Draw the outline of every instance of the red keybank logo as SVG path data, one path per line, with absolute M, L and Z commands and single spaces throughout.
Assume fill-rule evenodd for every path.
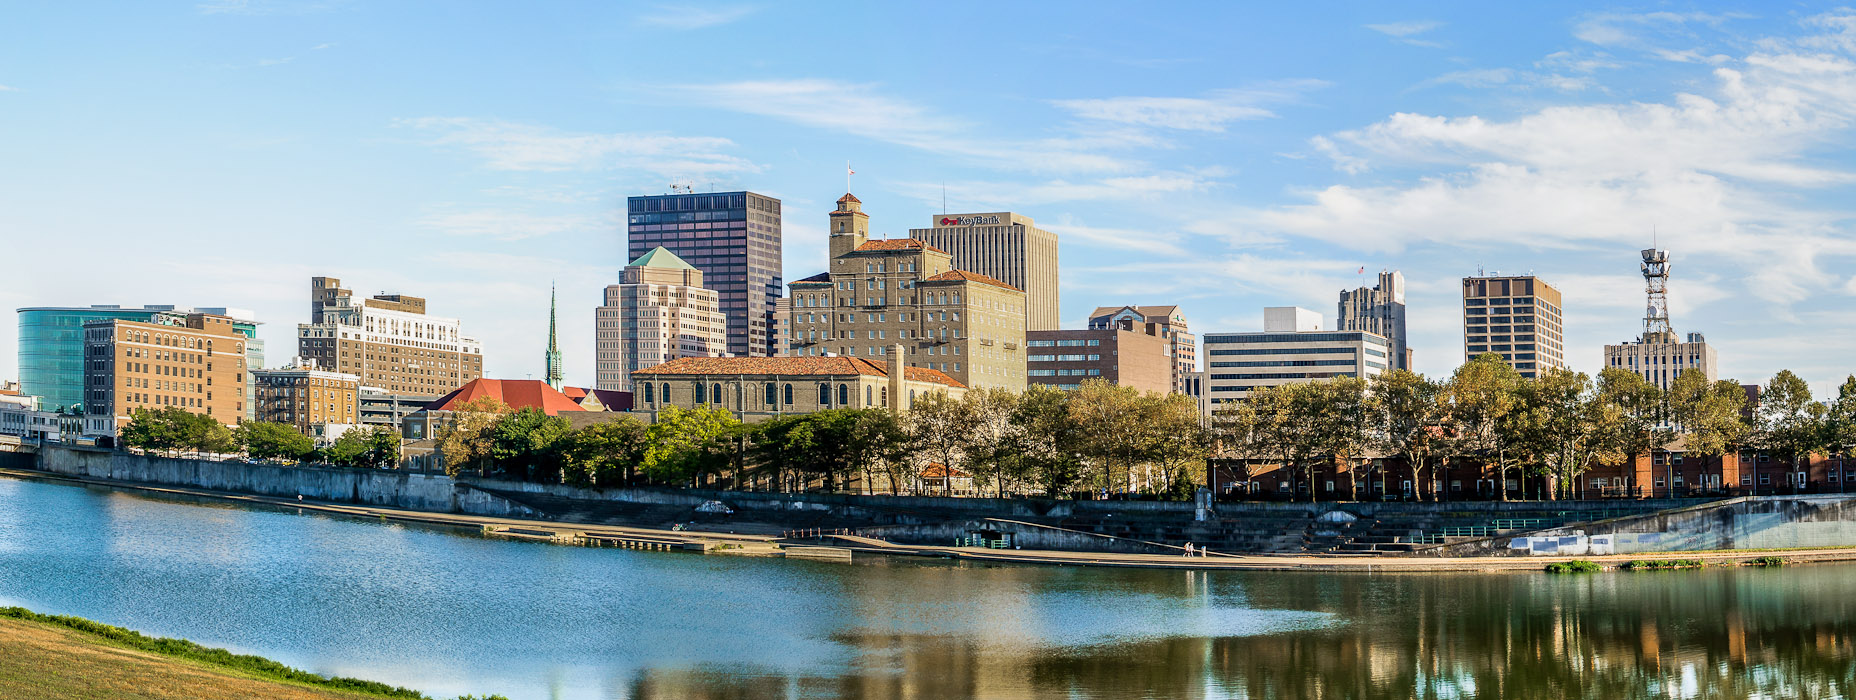
M 986 225 L 995 225 L 1000 223 L 999 217 L 995 215 L 989 216 L 943 217 L 939 221 L 939 225 L 944 226 L 963 226 Z

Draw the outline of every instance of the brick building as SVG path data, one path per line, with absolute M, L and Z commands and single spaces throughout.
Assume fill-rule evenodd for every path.
M 236 319 L 218 314 L 166 312 L 154 314 L 148 321 L 109 319 L 84 324 L 85 401 L 86 424 L 92 434 L 111 435 L 129 420 L 132 410 L 172 407 L 213 417 L 226 425 L 237 425 L 246 415 L 245 392 L 247 377 L 245 338 L 234 326 Z

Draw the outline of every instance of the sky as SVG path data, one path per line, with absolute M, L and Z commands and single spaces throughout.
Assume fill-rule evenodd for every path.
M 1463 361 L 1459 279 L 1482 271 L 1538 275 L 1564 292 L 1566 359 L 1585 373 L 1599 370 L 1603 345 L 1636 338 L 1645 304 L 1636 251 L 1654 244 L 1672 251 L 1671 322 L 1678 333 L 1702 331 L 1720 353 L 1721 377 L 1761 383 L 1781 368 L 1797 371 L 1822 395 L 1856 368 L 1856 241 L 1850 209 L 1856 177 L 1856 10 L 1801 3 L 1396 3 L 1202 3 L 1157 10 L 1141 3 L 519 3 L 215 0 L 177 3 L 0 3 L 0 287 L 0 308 L 87 304 L 229 306 L 257 312 L 273 367 L 290 357 L 313 275 L 337 276 L 358 293 L 415 294 L 484 343 L 488 377 L 541 376 L 550 284 L 558 286 L 567 382 L 593 381 L 593 310 L 624 264 L 624 198 L 690 182 L 700 191 L 748 189 L 783 199 L 786 280 L 824 270 L 826 215 L 849 181 L 879 236 L 901 237 L 943 212 L 1017 211 L 1060 236 L 1063 325 L 1078 328 L 1095 306 L 1178 303 L 1196 333 L 1261 330 L 1263 306 L 1302 305 L 1333 321 L 1339 294 L 1390 268 L 1404 271 L 1416 370 L 1441 376 Z M 17 377 L 17 324 L 0 322 L 0 379 Z

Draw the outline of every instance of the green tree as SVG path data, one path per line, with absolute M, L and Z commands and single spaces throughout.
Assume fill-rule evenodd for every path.
M 1409 468 L 1413 484 L 1413 497 L 1424 501 L 1425 472 L 1430 457 L 1437 448 L 1441 437 L 1443 385 L 1408 370 L 1396 369 L 1373 376 L 1367 404 L 1371 433 L 1378 448 L 1388 453 L 1400 456 Z
M 165 407 L 158 409 L 137 408 L 131 411 L 129 420 L 118 432 L 118 439 L 124 447 L 135 448 L 145 451 L 170 452 L 184 445 L 184 436 L 181 425 L 176 421 L 175 414 L 184 413 L 176 407 Z
M 1634 372 L 1619 367 L 1608 367 L 1599 372 L 1598 384 L 1599 401 L 1612 407 L 1617 411 L 1619 448 L 1625 460 L 1632 462 L 1639 456 L 1648 456 L 1665 449 L 1675 439 L 1675 431 L 1669 424 L 1670 416 L 1668 398 L 1662 390 Z
M 1146 457 L 1151 442 L 1141 423 L 1141 393 L 1134 388 L 1115 385 L 1099 379 L 1083 381 L 1070 399 L 1068 405 L 1070 419 L 1076 423 L 1081 437 L 1079 444 L 1082 454 L 1092 459 L 1098 467 L 1101 489 L 1112 492 L 1132 491 L 1132 469 Z
M 644 423 L 630 416 L 624 416 L 613 421 L 595 424 L 573 431 L 565 436 L 560 447 L 565 482 L 579 486 L 600 487 L 629 483 L 644 451 L 647 429 Z
M 1500 500 L 1508 500 L 1506 478 L 1509 467 L 1507 451 L 1512 437 L 1508 417 L 1515 407 L 1516 392 L 1522 377 L 1498 354 L 1483 354 L 1457 368 L 1444 389 L 1446 419 L 1453 438 L 1451 448 L 1459 455 L 1474 456 L 1493 468 Z
M 1600 401 L 1589 375 L 1555 367 L 1521 384 L 1512 418 L 1517 434 L 1517 445 L 1524 461 L 1546 480 L 1548 499 L 1569 495 L 1579 476 L 1599 460 L 1615 461 L 1622 458 L 1620 427 L 1622 415 L 1617 406 Z
M 1019 441 L 1017 432 L 1022 427 L 1013 420 L 1021 396 L 1002 387 L 970 389 L 961 399 L 961 408 L 969 425 L 966 450 L 968 470 L 978 488 L 989 482 L 994 485 L 995 495 L 1003 497 L 1008 479 L 1015 482 L 1025 476 L 1025 462 L 1018 451 Z
M 703 475 L 717 472 L 725 465 L 734 448 L 733 438 L 739 434 L 740 423 L 730 411 L 716 406 L 704 405 L 690 410 L 669 405 L 659 412 L 656 422 L 646 430 L 647 442 L 640 466 L 644 476 L 658 483 L 694 486 Z
M 489 430 L 490 454 L 503 473 L 525 481 L 551 483 L 560 483 L 562 479 L 562 440 L 572 430 L 567 420 L 558 416 L 550 416 L 537 408 L 529 407 L 515 412 L 502 415 Z
M 1161 477 L 1160 492 L 1177 499 L 1191 499 L 1199 485 L 1206 482 L 1206 467 L 1210 452 L 1210 435 L 1203 422 L 1196 401 L 1182 394 L 1148 394 L 1143 401 L 1144 422 L 1148 432 L 1147 456 L 1157 468 Z
M 299 432 L 290 424 L 271 422 L 253 421 L 241 424 L 234 431 L 235 440 L 249 456 L 255 459 L 268 459 L 275 458 L 299 460 L 315 450 L 314 440 Z
M 1739 449 L 1749 437 L 1751 427 L 1744 416 L 1746 397 L 1744 389 L 1733 380 L 1708 381 L 1702 372 L 1691 369 L 1679 373 L 1669 392 L 1670 409 L 1682 437 L 1685 454 L 1699 458 L 1722 457 Z M 1848 407 L 1856 416 L 1856 395 Z M 1845 387 L 1856 391 L 1856 376 Z
M 455 476 L 464 468 L 476 468 L 480 474 L 486 471 L 492 458 L 492 430 L 503 415 L 511 412 L 510 406 L 487 396 L 473 399 L 453 408 L 434 433 L 438 448 L 444 459 L 447 475 Z
M 1352 467 L 1354 460 L 1362 460 L 1369 443 L 1366 398 L 1367 380 L 1353 377 L 1338 377 L 1307 383 L 1301 404 L 1304 410 L 1313 454 L 1323 456 L 1332 464 Z M 1349 468 L 1349 497 L 1357 499 L 1359 474 L 1371 472 Z M 1306 474 L 1312 485 L 1314 461 L 1310 461 L 1305 468 L 1310 469 Z M 1311 501 L 1315 495 L 1311 484 Z
M 1080 457 L 1080 431 L 1068 413 L 1069 392 L 1042 385 L 1032 385 L 1019 398 L 1011 419 L 1016 428 L 1012 433 L 1009 449 L 1016 455 L 1024 470 L 1025 478 L 1037 484 L 1047 496 L 1056 497 L 1069 491 L 1083 479 L 1083 467 Z
M 347 467 L 386 469 L 394 467 L 398 463 L 400 441 L 396 433 L 385 427 L 356 427 L 345 431 L 325 451 L 325 455 L 331 463 Z
M 943 480 L 943 496 L 951 489 L 952 469 L 965 458 L 968 448 L 968 437 L 974 429 L 972 415 L 962 402 L 951 397 L 945 391 L 935 391 L 916 399 L 904 419 L 904 425 L 914 449 L 945 466 L 949 477 Z
M 1800 472 L 1812 453 L 1827 447 L 1830 441 L 1825 427 L 1826 405 L 1814 400 L 1807 383 L 1789 370 L 1782 370 L 1770 380 L 1761 393 L 1759 403 L 1759 444 L 1774 456 L 1790 462 L 1792 472 Z M 1794 488 L 1803 486 L 1793 482 Z M 1786 481 L 1793 481 L 1789 474 Z

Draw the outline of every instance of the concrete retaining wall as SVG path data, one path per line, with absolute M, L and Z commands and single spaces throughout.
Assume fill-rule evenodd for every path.
M 1144 553 L 1176 554 L 1177 549 L 1129 539 L 1111 537 L 1027 523 L 981 518 L 927 524 L 883 526 L 859 529 L 857 533 L 903 544 L 950 546 L 960 539 L 979 533 L 987 533 L 986 539 L 997 539 L 999 534 L 1007 535 L 1014 547 L 1024 549 L 1092 552 Z
M 1576 526 L 1548 529 L 1513 537 L 1499 537 L 1429 549 L 1423 553 L 1441 556 L 1566 556 L 1733 549 L 1767 549 L 1856 546 L 1856 495 L 1797 495 L 1791 496 L 1744 497 Z

